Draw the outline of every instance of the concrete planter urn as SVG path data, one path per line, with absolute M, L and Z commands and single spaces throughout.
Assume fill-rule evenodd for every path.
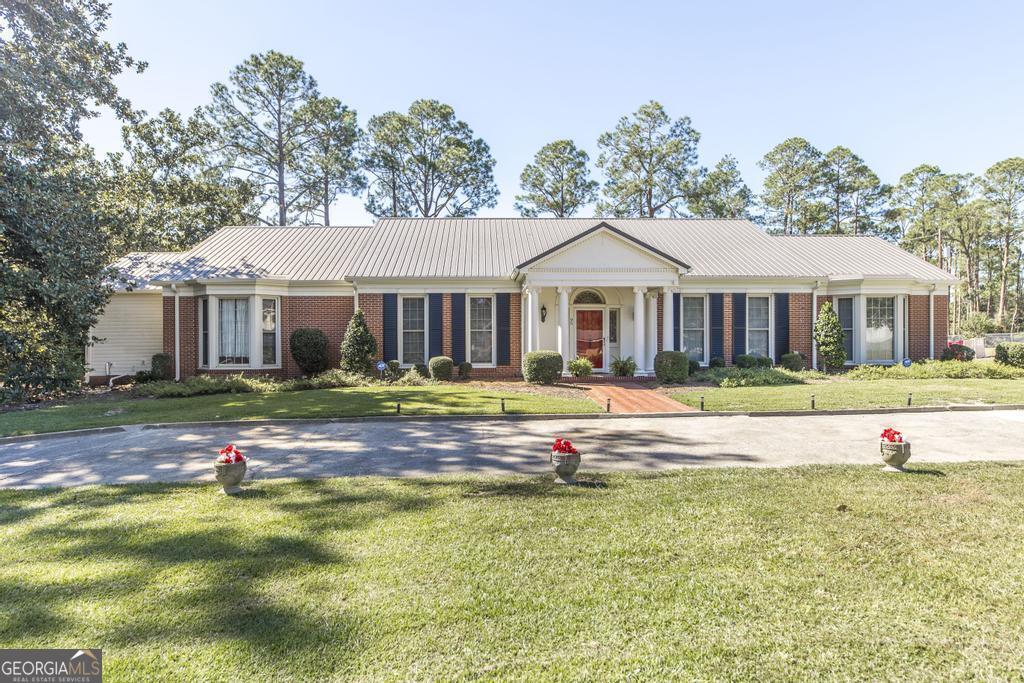
M 880 442 L 880 451 L 882 459 L 886 466 L 883 470 L 891 472 L 901 472 L 905 471 L 903 467 L 910 457 L 911 453 L 911 443 L 904 439 L 900 433 L 890 428 L 883 432 Z
M 221 484 L 223 493 L 229 495 L 236 495 L 242 492 L 240 485 L 244 478 L 247 470 L 247 460 L 242 453 L 235 448 L 233 444 L 229 445 L 220 451 L 220 455 L 214 464 L 216 481 Z
M 568 439 L 557 439 L 551 450 L 550 461 L 556 475 L 555 484 L 576 484 L 575 476 L 581 461 L 581 457 L 578 451 Z

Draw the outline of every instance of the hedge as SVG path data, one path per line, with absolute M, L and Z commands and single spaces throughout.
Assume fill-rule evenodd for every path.
M 553 384 L 561 376 L 563 365 L 562 355 L 555 351 L 534 351 L 526 353 L 523 360 L 523 376 L 526 381 L 538 384 Z
M 654 364 L 654 368 L 656 377 L 660 382 L 667 383 L 682 383 L 687 380 L 689 373 L 689 359 L 685 353 L 677 351 L 661 351 L 655 355 Z
M 1007 365 L 1024 368 L 1024 343 L 1018 342 L 1001 342 L 996 347 L 995 358 L 997 362 Z

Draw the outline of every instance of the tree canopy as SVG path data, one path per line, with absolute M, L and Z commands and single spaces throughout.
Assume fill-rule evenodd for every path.
M 588 166 L 589 156 L 571 140 L 562 139 L 547 144 L 537 152 L 532 163 L 525 167 L 520 176 L 520 184 L 523 194 L 516 196 L 516 209 L 524 216 L 534 217 L 549 214 L 555 217 L 572 217 L 583 207 L 595 201 L 599 184 L 590 179 Z

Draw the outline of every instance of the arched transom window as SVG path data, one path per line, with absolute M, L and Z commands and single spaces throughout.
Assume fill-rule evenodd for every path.
M 604 300 L 600 293 L 593 290 L 581 290 L 574 298 L 574 305 L 586 305 L 603 304 Z

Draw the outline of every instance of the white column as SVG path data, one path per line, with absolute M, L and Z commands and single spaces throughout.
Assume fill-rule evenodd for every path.
M 540 288 L 532 287 L 527 290 L 529 295 L 530 301 L 529 338 L 531 352 L 532 351 L 540 350 Z
M 647 330 L 646 334 L 647 350 L 645 356 L 648 370 L 653 370 L 655 357 L 657 352 L 657 308 L 658 296 L 657 292 L 649 292 L 647 295 L 647 309 L 646 318 Z
M 664 288 L 663 328 L 662 336 L 663 342 L 663 350 L 670 351 L 676 350 L 676 341 L 674 337 L 674 288 Z
M 634 355 L 638 368 L 645 369 L 646 365 L 645 353 L 646 349 L 645 332 L 645 305 L 644 296 L 646 292 L 646 287 L 634 287 L 634 308 L 633 312 L 634 326 Z
M 558 333 L 558 348 L 563 360 L 563 373 L 567 372 L 567 362 L 576 356 L 571 350 L 571 344 L 569 332 L 569 287 L 557 287 L 558 297 L 558 305 L 559 326 Z
M 935 296 L 934 291 L 931 291 L 929 295 L 929 359 L 935 359 Z

